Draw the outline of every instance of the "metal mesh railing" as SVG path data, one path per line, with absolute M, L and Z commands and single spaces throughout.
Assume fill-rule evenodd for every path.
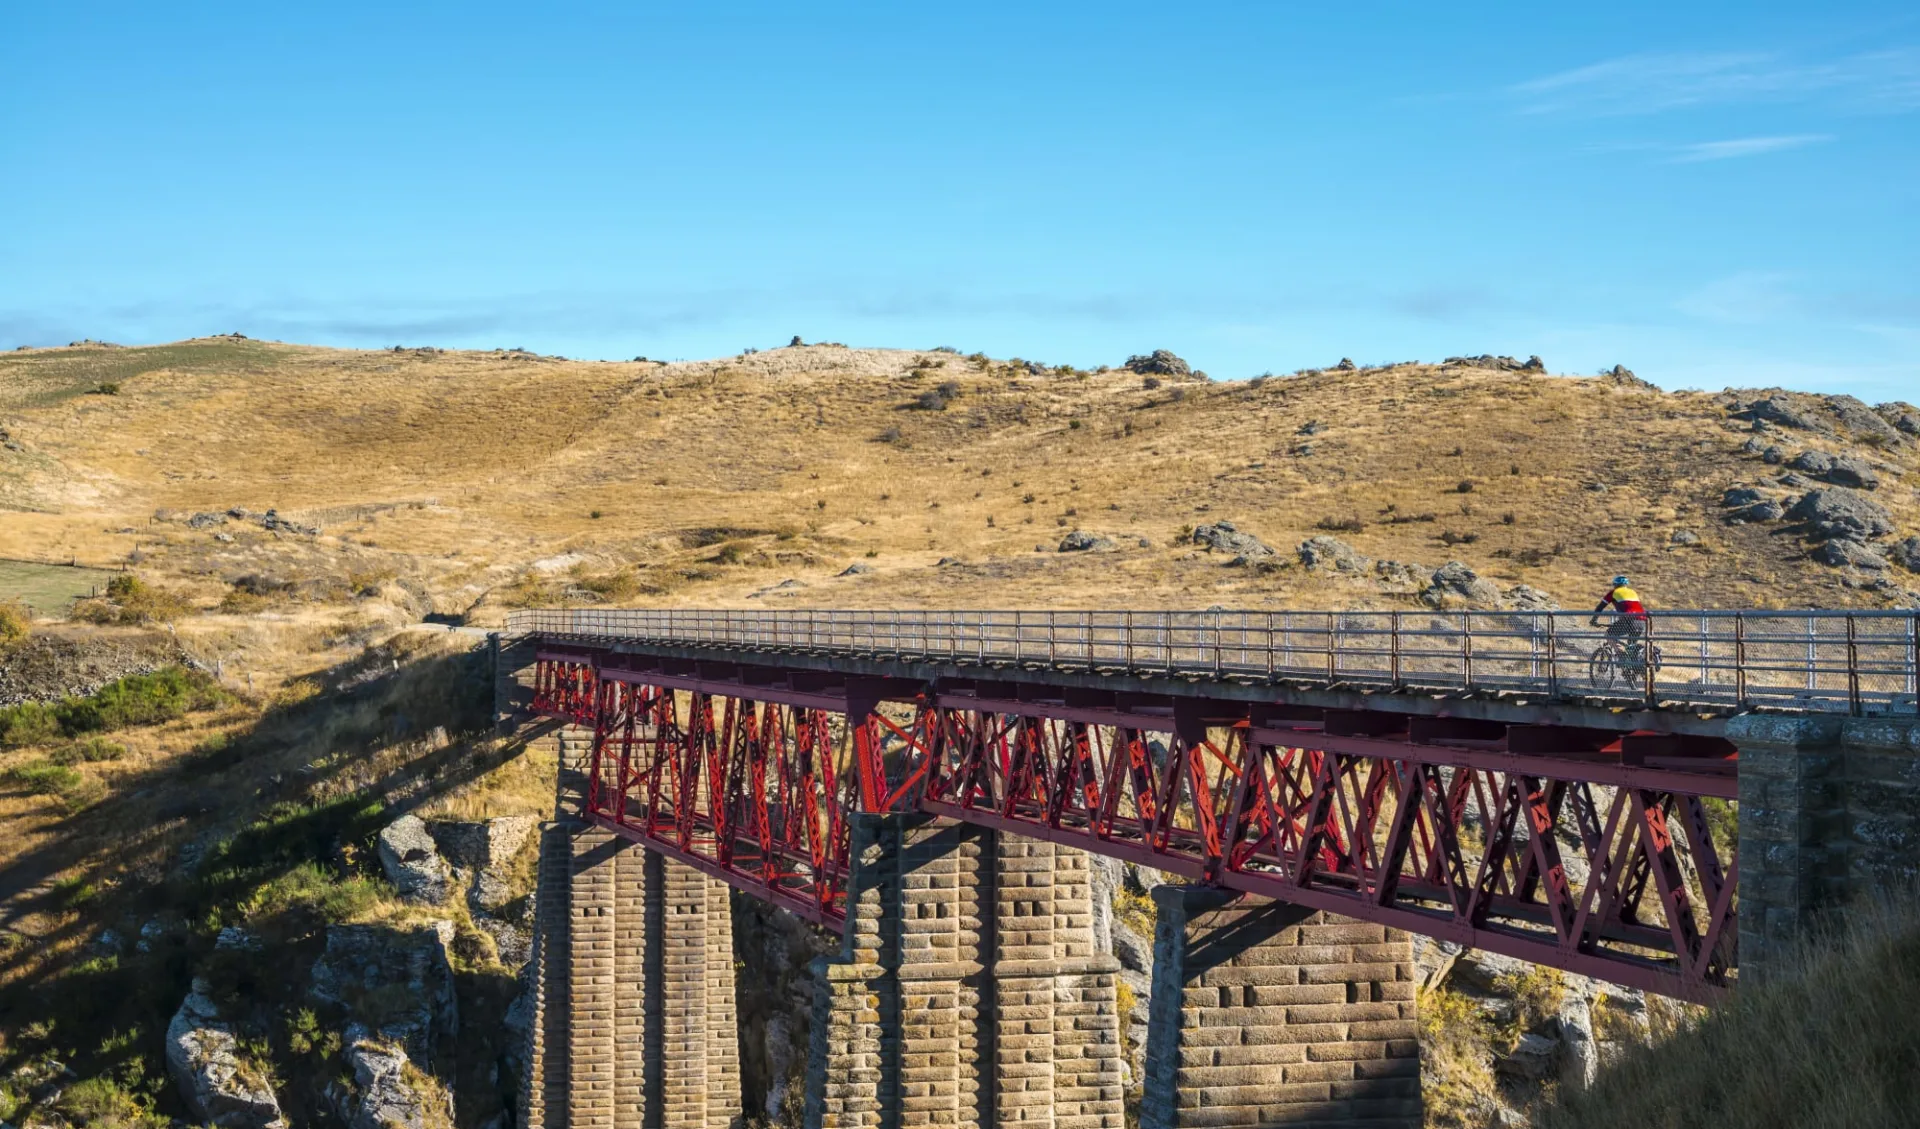
M 510 613 L 509 631 L 585 641 L 627 641 L 1001 666 L 1356 686 L 1392 690 L 1466 691 L 1654 705 L 1777 709 L 1874 715 L 1920 713 L 1920 612 L 1684 611 L 1654 613 L 1643 636 L 1627 638 L 1591 626 L 1585 612 L 935 611 L 811 610 L 537 609 Z

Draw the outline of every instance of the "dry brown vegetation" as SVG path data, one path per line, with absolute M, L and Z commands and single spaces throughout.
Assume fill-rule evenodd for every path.
M 1806 561 L 1806 544 L 1777 526 L 1723 523 L 1721 490 L 1778 470 L 1739 450 L 1749 433 L 1712 394 L 1659 392 L 1628 381 L 1416 364 L 1216 384 L 1172 379 L 1151 389 L 1133 372 L 1062 372 L 938 352 L 797 347 L 696 363 L 583 363 L 509 352 L 357 352 L 214 338 L 151 349 L 49 349 L 0 357 L 0 412 L 24 451 L 0 453 L 0 554 L 110 564 L 129 560 L 196 606 L 248 613 L 380 599 L 409 619 L 428 609 L 490 622 L 512 603 L 573 602 L 828 606 L 1381 606 L 1405 599 L 1291 567 L 1292 546 L 1328 529 L 1370 556 L 1435 565 L 1455 558 L 1504 583 L 1528 582 L 1573 605 L 1624 569 L 1659 606 L 1882 605 L 1900 595 L 1841 587 L 1839 572 Z M 1225 518 L 1273 544 L 1289 567 L 1237 570 L 1181 541 L 1183 528 Z M 1889 471 L 1876 497 L 1908 532 L 1918 526 L 1912 442 L 1872 452 Z M 239 506 L 322 527 L 320 537 L 268 532 L 248 520 L 200 530 L 167 518 Z M 1116 552 L 1070 554 L 1051 551 L 1072 528 L 1113 536 Z M 110 367 L 115 394 L 90 393 Z M 786 578 L 804 585 L 755 597 Z M 855 561 L 872 571 L 839 577 Z

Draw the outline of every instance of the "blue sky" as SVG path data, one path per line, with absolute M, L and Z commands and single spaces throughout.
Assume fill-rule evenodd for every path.
M 1668 388 L 1770 384 L 1920 399 L 1920 12 L 1905 4 L 1324 5 L 1288 4 L 616 5 L 110 5 L 0 2 L 0 348 L 92 337 L 133 343 L 220 332 L 343 345 L 519 346 L 572 356 L 694 358 L 790 338 L 921 348 L 939 345 L 1090 366 L 1165 346 L 1222 379 L 1334 362 L 1429 359 L 1465 352 L 1540 353 L 1556 372 L 1625 364 Z

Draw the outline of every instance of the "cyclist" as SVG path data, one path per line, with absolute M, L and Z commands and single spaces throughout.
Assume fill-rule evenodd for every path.
M 1607 628 L 1607 637 L 1621 642 L 1630 660 L 1638 663 L 1641 659 L 1641 641 L 1645 636 L 1650 617 L 1638 594 L 1630 585 L 1628 575 L 1619 575 L 1614 577 L 1610 588 L 1597 605 L 1590 620 L 1592 626 L 1599 627 L 1601 614 L 1611 608 L 1614 618 Z

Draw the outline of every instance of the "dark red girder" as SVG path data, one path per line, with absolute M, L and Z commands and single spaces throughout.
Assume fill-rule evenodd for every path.
M 541 651 L 536 670 L 535 709 L 594 729 L 585 816 L 826 926 L 844 922 L 851 818 L 855 813 L 922 813 L 1054 841 L 1246 893 L 1272 897 L 1669 995 L 1710 1002 L 1730 985 L 1735 964 L 1737 858 L 1710 833 L 1709 802 L 1736 798 L 1736 755 L 1726 742 L 1378 713 L 1296 709 L 1184 698 L 1166 710 L 982 697 L 934 685 L 867 693 L 762 685 L 727 672 L 679 674 L 597 665 L 596 656 Z

